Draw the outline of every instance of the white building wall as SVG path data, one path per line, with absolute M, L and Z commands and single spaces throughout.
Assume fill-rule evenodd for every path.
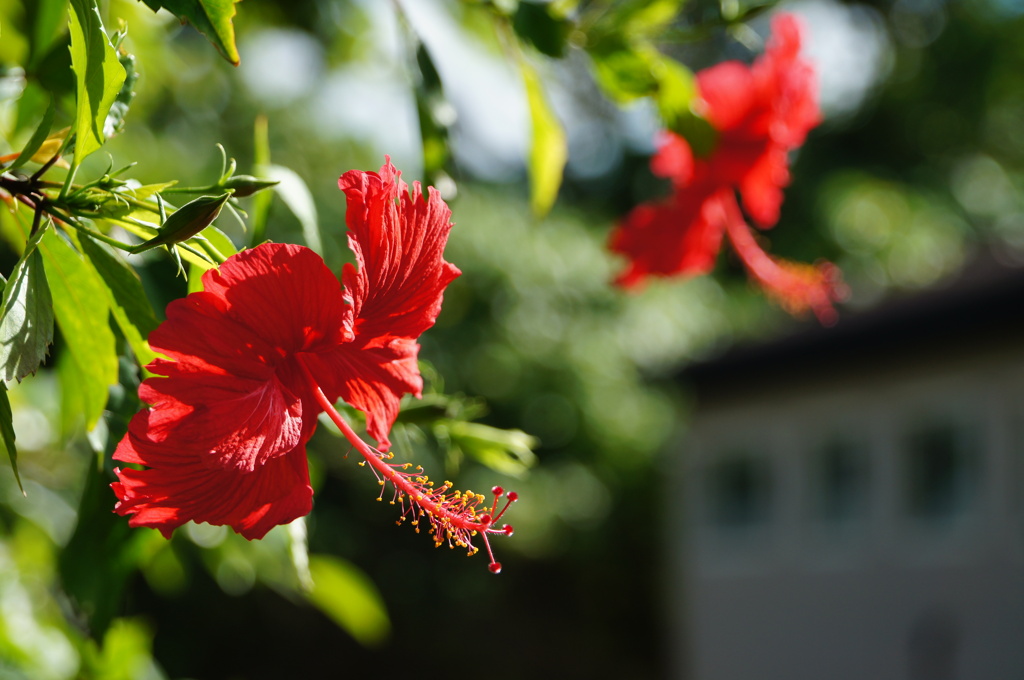
M 678 579 L 675 678 L 706 680 L 1024 680 L 1024 356 L 992 356 L 926 373 L 867 374 L 853 381 L 788 391 L 782 384 L 772 393 L 696 411 L 690 432 L 679 447 L 677 489 L 683 508 L 673 531 L 672 579 Z M 976 459 L 976 494 L 962 509 L 941 518 L 915 516 L 908 506 L 911 484 L 907 450 L 909 433 L 930 425 L 951 424 L 969 435 L 965 448 Z M 810 512 L 815 488 L 807 457 L 835 435 L 864 443 L 868 459 L 866 511 L 845 522 L 830 522 Z M 717 521 L 712 468 L 740 450 L 768 467 L 772 488 L 763 521 L 724 526 Z

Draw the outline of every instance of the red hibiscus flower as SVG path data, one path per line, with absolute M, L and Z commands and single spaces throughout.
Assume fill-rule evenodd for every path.
M 751 67 L 731 60 L 698 73 L 697 79 L 704 115 L 717 132 L 716 146 L 708 158 L 695 158 L 685 138 L 666 132 L 651 165 L 653 173 L 673 180 L 673 194 L 665 200 L 635 207 L 612 233 L 609 248 L 630 258 L 628 266 L 615 282 L 624 287 L 638 287 L 648 276 L 697 275 L 711 271 L 726 236 L 752 277 L 792 313 L 812 310 L 824 324 L 836 320 L 832 303 L 842 295 L 837 270 L 832 264 L 803 265 L 774 258 L 764 253 L 743 216 L 736 195 L 741 197 L 744 210 L 760 228 L 770 228 L 778 221 L 784 187 L 789 183 L 788 152 L 800 146 L 808 133 L 820 120 L 813 67 L 800 58 L 800 26 L 794 15 L 776 15 L 766 51 Z
M 161 356 L 147 367 L 155 376 L 143 381 L 138 394 L 150 406 L 134 416 L 113 458 L 146 467 L 115 469 L 116 513 L 130 516 L 129 525 L 155 527 L 167 537 L 187 520 L 229 526 L 250 540 L 263 537 L 271 528 L 308 514 L 312 504 L 305 450 L 321 412 L 326 411 L 383 481 L 391 482 L 405 518 L 429 517 L 436 543 L 450 542 L 470 549 L 473 534 L 510 533 L 510 528 L 495 528 L 498 487 L 489 513 L 476 512 L 484 497 L 432 488 L 421 471 L 390 463 L 387 437 L 405 393 L 421 396 L 422 380 L 417 367 L 418 336 L 433 324 L 440 310 L 444 288 L 461 273 L 441 256 L 451 227 L 449 209 L 433 189 L 424 197 L 417 182 L 410 192 L 389 160 L 379 173 L 349 171 L 338 182 L 347 197 L 348 239 L 358 265 L 345 265 L 341 284 L 315 252 L 297 245 L 265 244 L 238 254 L 203 276 L 204 289 L 168 305 L 167 319 L 148 339 Z M 332 405 L 340 399 L 365 413 L 368 433 L 380 443 L 374 449 L 356 435 Z

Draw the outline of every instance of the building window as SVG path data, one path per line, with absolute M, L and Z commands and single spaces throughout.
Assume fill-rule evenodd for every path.
M 919 428 L 909 434 L 906 441 L 905 466 L 906 509 L 912 517 L 932 521 L 946 521 L 955 519 L 970 510 L 977 497 L 981 457 L 977 439 L 972 430 L 948 422 Z
M 833 438 L 812 454 L 809 461 L 807 494 L 811 518 L 830 524 L 848 524 L 864 518 L 868 512 L 870 475 L 868 450 L 862 443 L 849 439 Z
M 712 464 L 707 468 L 705 488 L 709 517 L 713 525 L 726 529 L 737 529 L 750 528 L 766 523 L 770 516 L 772 490 L 770 466 L 768 460 L 744 454 L 730 456 Z

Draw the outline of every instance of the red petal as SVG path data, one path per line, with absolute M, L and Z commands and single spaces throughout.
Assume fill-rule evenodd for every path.
M 418 347 L 413 341 L 432 325 L 440 311 L 444 288 L 461 272 L 442 257 L 451 227 L 449 209 L 436 191 L 430 189 L 425 199 L 418 183 L 413 183 L 412 193 L 388 159 L 379 172 L 348 171 L 339 180 L 339 187 L 346 193 L 349 242 L 358 266 L 346 265 L 343 272 L 346 299 L 351 303 L 355 316 L 353 345 L 331 361 L 359 368 L 360 373 L 316 374 L 329 398 L 346 395 L 347 402 L 365 412 L 374 430 L 371 435 L 383 443 L 397 411 L 397 401 L 405 392 L 419 394 L 419 376 L 415 364 Z M 353 352 L 358 349 L 361 353 L 358 360 Z
M 817 100 L 817 83 L 814 68 L 809 62 L 800 58 L 801 40 L 801 28 L 799 20 L 793 14 L 781 13 L 773 18 L 771 35 L 765 53 L 753 66 L 753 73 L 766 108 L 770 110 L 770 127 L 768 131 L 774 142 L 787 149 L 792 149 L 802 144 L 809 130 L 820 123 L 821 115 Z
M 367 431 L 378 443 L 378 449 L 387 450 L 390 446 L 388 433 L 398 413 L 401 395 L 409 393 L 419 397 L 422 389 L 422 379 L 418 371 L 417 354 L 419 345 L 408 339 L 393 339 L 387 347 L 365 347 L 355 343 L 339 347 L 337 351 L 328 354 L 308 355 L 303 357 L 312 374 L 323 384 L 329 384 L 336 393 L 332 394 L 325 388 L 325 393 L 332 402 L 340 398 L 367 415 Z
M 628 288 L 638 286 L 648 275 L 700 275 L 712 270 L 721 245 L 724 224 L 720 221 L 709 220 L 704 208 L 706 187 L 692 187 L 678 191 L 670 200 L 655 204 L 643 204 L 634 208 L 612 233 L 609 246 L 612 251 L 626 255 L 629 259 L 629 267 L 615 280 L 618 285 Z
M 150 335 L 151 346 L 172 360 L 157 359 L 149 369 L 161 376 L 145 380 L 139 396 L 159 412 L 171 408 L 174 415 L 160 414 L 156 419 L 177 433 L 159 435 L 191 442 L 219 465 L 250 471 L 295 448 L 318 410 L 312 403 L 309 388 L 298 382 L 297 367 L 287 365 L 296 352 L 333 349 L 350 335 L 351 310 L 343 302 L 339 282 L 314 252 L 298 246 L 266 244 L 228 259 L 220 268 L 204 275 L 205 292 L 195 293 L 168 305 L 168 320 Z M 303 410 L 302 398 L 310 399 L 309 414 Z
M 703 114 L 719 132 L 726 133 L 746 122 L 757 102 L 757 94 L 753 77 L 750 68 L 737 61 L 727 61 L 703 70 L 697 74 L 697 78 L 700 95 L 706 106 Z
M 694 171 L 694 159 L 692 150 L 686 139 L 672 132 L 665 132 L 660 137 L 658 149 L 650 162 L 651 171 L 657 176 L 671 179 L 676 186 L 684 186 L 692 180 Z
M 132 419 L 129 433 L 119 444 L 113 459 L 148 465 L 146 470 L 116 469 L 119 481 L 111 485 L 119 500 L 114 510 L 122 515 L 131 515 L 130 525 L 158 528 L 167 538 L 179 526 L 190 520 L 228 526 L 249 539 L 261 538 L 274 526 L 287 523 L 310 512 L 312 496 L 305 456 L 305 443 L 312 429 L 299 445 L 250 472 L 243 473 L 231 468 L 213 467 L 207 464 L 203 449 L 193 447 L 188 440 L 154 441 L 149 435 L 154 430 L 149 421 L 155 414 L 145 409 Z
M 252 330 L 254 335 L 280 350 L 281 354 L 328 349 L 350 338 L 351 310 L 346 306 L 342 296 L 340 282 L 316 253 L 303 246 L 267 243 L 232 257 L 218 268 L 209 270 L 203 277 L 204 291 L 224 301 L 227 318 Z

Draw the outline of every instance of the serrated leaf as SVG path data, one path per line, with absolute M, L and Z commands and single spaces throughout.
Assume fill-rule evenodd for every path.
M 307 594 L 307 599 L 364 646 L 380 646 L 390 634 L 390 622 L 381 596 L 368 576 L 352 564 L 339 558 L 322 555 L 310 555 L 309 568 L 313 581 L 313 587 Z
M 183 22 L 188 21 L 209 40 L 227 60 L 236 66 L 241 62 L 235 42 L 235 35 L 232 20 L 236 13 L 235 3 L 240 0 L 145 0 L 146 4 L 154 10 L 163 7 L 175 15 Z
M 75 74 L 77 99 L 75 122 L 76 140 L 74 166 L 78 166 L 83 159 L 102 145 L 104 138 L 104 127 L 107 115 L 125 80 L 126 74 L 111 43 L 104 31 L 102 22 L 95 0 L 71 0 L 70 27 L 72 68 Z
M 7 452 L 15 478 L 23 495 L 24 491 L 17 465 L 17 452 L 15 442 L 15 433 L 13 425 L 13 414 L 9 399 L 6 383 L 0 382 L 0 443 Z
M 92 429 L 101 415 L 106 404 L 109 386 L 118 382 L 118 372 L 115 339 L 109 324 L 109 306 L 107 289 L 97 272 L 53 230 L 47 230 L 39 245 L 53 297 L 53 311 L 68 349 L 81 375 L 81 384 L 76 388 L 81 392 L 85 405 L 83 411 L 86 429 Z
M 289 168 L 278 165 L 268 165 L 265 170 L 260 172 L 261 176 L 279 182 L 272 188 L 295 216 L 300 223 L 306 244 L 309 248 L 322 255 L 322 244 L 319 230 L 317 210 L 312 195 L 304 181 L 299 175 Z
M 546 98 L 541 80 L 536 72 L 523 58 L 520 63 L 526 91 L 532 129 L 532 136 L 528 162 L 528 169 L 530 180 L 531 206 L 535 215 L 541 216 L 546 214 L 553 205 L 559 190 L 567 157 L 568 149 L 564 130 L 551 108 Z
M 132 349 L 140 365 L 145 366 L 156 357 L 155 353 L 149 346 L 146 338 L 159 324 L 138 276 L 135 271 L 106 247 L 85 235 L 79 241 L 84 253 L 106 286 L 110 308 L 116 322 Z
M 35 372 L 45 357 L 52 341 L 54 320 L 51 293 L 37 246 L 44 230 L 40 229 L 28 243 L 24 253 L 16 265 L 4 289 L 0 312 L 0 364 L 3 370 L 3 381 L 19 380 Z

